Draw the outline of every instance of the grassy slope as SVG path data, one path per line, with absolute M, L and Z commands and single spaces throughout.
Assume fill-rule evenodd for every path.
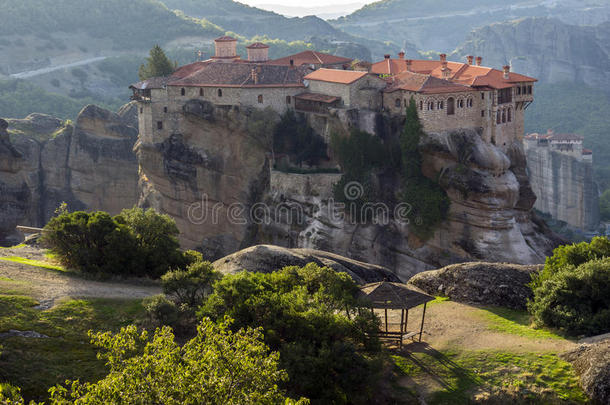
M 409 345 L 403 352 L 396 352 L 390 357 L 394 365 L 395 378 L 404 389 L 413 396 L 421 395 L 427 404 L 468 404 L 475 400 L 491 399 L 491 403 L 560 403 L 564 401 L 571 403 L 586 403 L 587 399 L 578 384 L 578 380 L 571 366 L 559 358 L 554 351 L 524 351 L 517 347 L 512 350 L 472 350 L 467 346 L 457 346 L 445 347 L 439 350 L 426 344 L 416 344 Z M 549 330 L 536 330 L 529 327 L 529 316 L 526 312 L 493 307 L 478 308 L 473 314 L 471 321 L 477 329 L 498 332 L 509 338 L 514 335 L 541 342 L 565 339 Z M 437 312 L 450 303 L 438 302 L 433 311 Z
M 0 295 L 0 333 L 13 329 L 24 331 L 34 330 L 50 337 L 49 339 L 3 338 L 0 356 L 0 381 L 6 381 L 22 388 L 22 393 L 26 399 L 44 400 L 48 388 L 65 380 L 79 378 L 83 381 L 94 381 L 104 376 L 108 371 L 103 362 L 96 358 L 97 349 L 90 344 L 87 331 L 114 330 L 131 323 L 143 313 L 143 309 L 139 301 L 95 299 L 79 300 L 67 300 L 49 310 L 41 311 L 34 308 L 37 303 L 34 299 L 25 296 Z

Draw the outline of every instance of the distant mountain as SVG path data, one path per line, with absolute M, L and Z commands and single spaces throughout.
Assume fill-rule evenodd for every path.
M 331 4 L 323 6 L 287 6 L 280 4 L 275 4 L 271 3 L 258 5 L 259 8 L 271 11 L 290 17 L 302 17 L 310 15 L 314 15 L 325 20 L 337 18 L 348 15 L 361 8 L 367 3 L 363 1 L 345 4 Z
M 463 41 L 473 29 L 497 22 L 502 22 L 525 17 L 556 17 L 569 24 L 594 25 L 610 20 L 610 0 L 459 0 L 383 0 L 368 5 L 350 15 L 330 22 L 335 27 L 349 33 L 381 40 L 389 40 L 398 43 L 405 40 L 415 43 L 420 49 L 450 52 Z
M 485 65 L 499 67 L 509 63 L 514 70 L 537 78 L 542 82 L 553 83 L 566 82 L 583 83 L 589 86 L 610 90 L 610 22 L 594 26 L 579 26 L 566 24 L 556 19 L 546 18 L 528 18 L 515 21 L 493 24 L 473 31 L 468 38 L 453 54 L 453 59 L 462 60 L 467 55 L 483 55 Z
M 374 59 L 380 58 L 384 53 L 389 52 L 395 53 L 403 46 L 403 42 L 397 42 L 393 45 L 387 45 L 373 37 L 364 37 L 356 34 L 348 34 L 334 27 L 319 17 L 311 16 L 289 18 L 279 14 L 253 7 L 231 0 L 161 0 L 169 8 L 181 11 L 188 15 L 198 18 L 203 18 L 228 30 L 246 37 L 265 36 L 272 39 L 281 39 L 287 41 L 308 41 L 313 37 L 337 44 L 351 44 L 348 49 L 355 49 L 354 44 L 366 47 Z M 362 49 L 353 54 L 344 54 L 343 56 L 362 58 L 363 54 Z

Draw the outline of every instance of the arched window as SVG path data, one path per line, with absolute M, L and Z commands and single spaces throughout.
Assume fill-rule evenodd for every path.
M 467 101 L 467 105 L 469 108 L 473 107 L 473 99 L 471 98 L 470 97 Z
M 501 124 L 501 112 L 499 109 L 497 112 L 497 124 Z
M 512 108 L 509 108 L 507 112 L 507 120 L 508 122 L 512 122 Z
M 453 97 L 449 97 L 447 101 L 447 115 L 454 115 L 455 113 L 455 100 Z
M 438 103 L 437 101 L 437 108 L 440 110 L 444 109 L 444 103 L 443 101 L 439 101 Z
M 199 94 L 202 98 L 204 96 L 204 92 L 203 88 L 200 88 L 199 90 Z
M 217 93 L 218 95 L 218 97 L 222 97 L 222 89 L 218 89 Z
M 504 108 L 502 111 L 502 123 L 506 123 L 506 111 Z
M 395 107 L 400 108 L 401 106 L 401 99 L 399 98 L 398 97 L 395 101 Z
M 261 94 L 262 95 L 258 95 L 258 103 L 261 104 L 263 103 L 263 95 Z
M 185 88 L 181 88 L 181 96 L 185 96 L 186 92 Z
M 463 99 L 459 99 L 458 102 L 458 108 L 463 108 L 464 106 L 464 101 Z

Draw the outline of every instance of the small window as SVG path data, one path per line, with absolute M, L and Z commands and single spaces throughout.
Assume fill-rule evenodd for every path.
M 401 106 L 401 99 L 397 98 L 395 101 L 395 107 L 400 108 Z
M 501 117 L 502 115 L 500 110 L 498 110 L 497 113 L 497 124 L 501 124 Z
M 218 97 L 222 97 L 222 89 L 218 89 L 217 93 L 218 95 Z
M 473 100 L 474 99 L 470 98 L 467 100 L 467 104 L 468 108 L 472 108 L 473 106 Z
M 502 113 L 502 123 L 506 123 L 506 110 L 503 110 Z
M 199 96 L 203 97 L 204 95 L 204 90 L 205 89 L 201 88 L 199 90 Z
M 481 99 L 485 100 L 483 99 L 485 99 L 485 94 L 483 91 L 481 94 Z
M 140 113 L 143 113 L 143 109 L 141 106 L 140 111 Z
M 458 100 L 458 106 L 459 108 L 463 108 L 464 106 L 464 101 L 465 100 L 462 99 Z
M 444 109 L 444 103 L 443 101 L 439 101 L 437 104 L 437 109 L 441 110 Z
M 167 113 L 168 111 L 168 107 L 166 107 L 168 106 L 164 107 L 164 113 Z
M 403 101 L 404 105 L 404 107 L 407 107 L 408 103 L 407 105 L 407 101 L 406 97 Z
M 527 88 L 528 92 L 528 94 L 532 94 L 532 87 L 530 84 Z
M 517 95 L 521 95 L 521 87 L 518 86 L 516 89 Z
M 185 88 L 181 88 L 181 96 L 185 96 L 186 92 Z
M 481 110 L 481 117 L 483 117 L 484 119 L 485 115 L 485 110 Z
M 455 113 L 455 99 L 452 97 L 451 97 L 447 99 L 447 115 L 454 115 Z
M 261 104 L 263 103 L 263 95 L 258 95 L 258 103 Z
M 163 128 L 163 122 L 161 121 L 157 121 L 157 128 L 158 130 L 162 130 Z
M 507 120 L 508 122 L 512 122 L 512 110 L 510 107 L 507 112 Z
M 291 96 L 286 96 L 286 104 L 291 104 Z
M 423 110 L 423 101 L 420 101 L 420 110 Z

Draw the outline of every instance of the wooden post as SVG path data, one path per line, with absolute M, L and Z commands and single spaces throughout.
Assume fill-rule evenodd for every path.
M 405 310 L 403 309 L 401 309 L 401 313 L 400 330 L 400 342 L 399 346 L 400 350 L 402 348 L 403 340 L 403 334 L 404 334 L 403 330 L 404 330 L 403 326 L 404 318 L 404 314 Z
M 405 327 L 404 329 L 406 334 L 408 331 L 408 319 L 409 311 L 407 308 L 406 312 L 405 321 Z
M 426 311 L 426 307 L 427 303 L 425 303 L 424 306 L 423 310 L 422 319 L 420 330 L 419 338 L 419 342 L 421 342 L 423 330 L 424 324 L 425 315 Z
M 385 331 L 388 332 L 388 319 L 387 308 L 384 308 L 385 314 Z

